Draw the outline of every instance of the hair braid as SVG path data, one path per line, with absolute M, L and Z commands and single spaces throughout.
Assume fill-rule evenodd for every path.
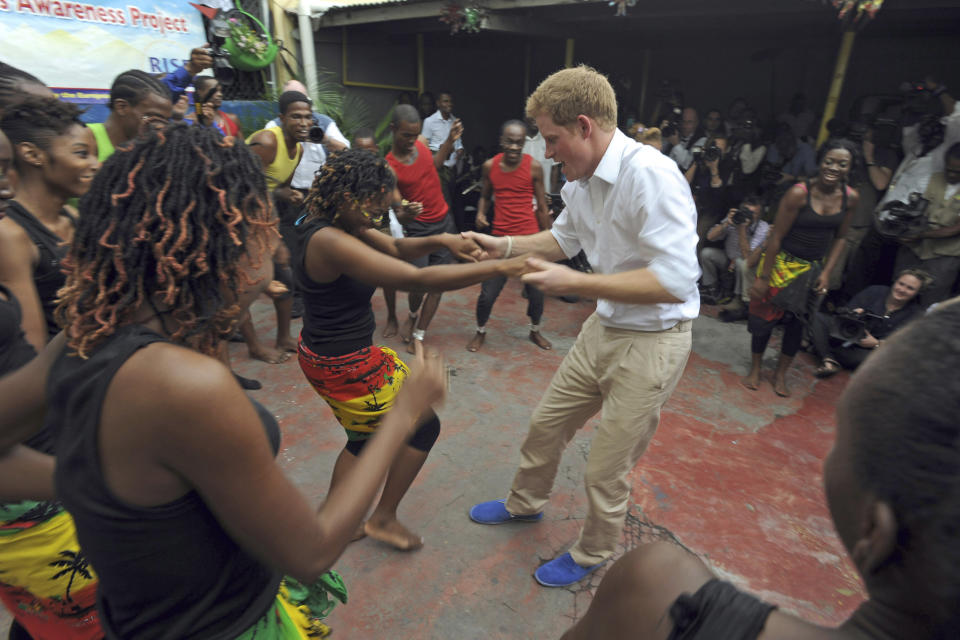
M 392 191 L 396 185 L 396 177 L 386 160 L 369 151 L 361 149 L 346 149 L 331 155 L 317 173 L 310 191 L 305 200 L 304 206 L 309 218 L 321 218 L 333 222 L 337 220 L 339 209 L 346 202 L 358 201 L 363 202 L 375 197 L 382 197 Z
M 81 214 L 71 249 L 63 262 L 68 278 L 60 294 L 57 316 L 68 335 L 69 343 L 82 358 L 147 304 L 177 322 L 172 339 L 211 353 L 238 309 L 229 294 L 252 282 L 247 271 L 240 268 L 240 259 L 248 253 L 255 263 L 263 259 L 277 230 L 261 165 L 245 146 L 222 138 L 212 129 L 178 124 L 156 132 L 128 148 L 118 149 L 99 171 L 89 191 L 80 201 Z

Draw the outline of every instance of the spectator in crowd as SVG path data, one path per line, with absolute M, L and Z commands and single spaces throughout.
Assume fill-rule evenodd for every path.
M 787 191 L 781 200 L 763 259 L 751 289 L 748 328 L 751 334 L 751 370 L 741 383 L 751 391 L 759 388 L 762 359 L 774 327 L 780 323 L 784 324 L 781 352 L 773 379 L 774 392 L 783 397 L 789 396 L 786 374 L 801 344 L 804 326 L 809 320 L 809 303 L 810 289 L 823 296 L 829 291 L 830 273 L 836 267 L 857 202 L 857 192 L 847 186 L 847 179 L 856 158 L 856 148 L 847 140 L 830 140 L 821 149 L 818 175 L 808 182 L 797 183 Z
M 110 90 L 109 107 L 109 115 L 104 123 L 92 123 L 88 125 L 95 139 L 95 151 L 101 163 L 110 157 L 118 146 L 129 142 L 148 127 L 156 128 L 166 126 L 170 121 L 173 109 L 169 90 L 166 84 L 152 75 L 137 69 L 131 69 L 120 74 L 115 78 Z
M 850 268 L 861 243 L 866 236 L 874 221 L 874 210 L 885 192 L 899 161 L 896 152 L 893 148 L 892 125 L 852 123 L 850 130 L 853 136 L 861 136 L 861 151 L 864 163 L 854 168 L 856 174 L 853 179 L 857 187 L 860 198 L 847 237 L 847 246 L 838 264 L 843 268 L 834 273 L 831 282 L 831 289 L 841 289 L 847 298 L 852 294 L 844 283 L 845 278 L 854 286 L 865 281 L 863 274 L 850 274 Z
M 767 154 L 765 159 L 769 166 L 779 174 L 775 182 L 779 184 L 784 183 L 791 183 L 815 175 L 817 171 L 816 155 L 811 145 L 797 138 L 789 125 L 782 123 L 777 130 L 774 144 L 768 147 Z
M 551 228 L 552 224 L 544 188 L 544 170 L 532 157 L 522 152 L 526 130 L 524 123 L 518 120 L 509 120 L 501 126 L 501 153 L 484 163 L 482 169 L 483 184 L 477 212 L 476 226 L 479 231 L 492 226 L 492 236 L 529 235 Z M 477 352 L 485 342 L 486 323 L 507 279 L 504 274 L 484 281 L 476 307 L 477 331 L 466 347 L 468 351 Z M 549 350 L 552 346 L 539 330 L 544 304 L 543 291 L 525 283 L 524 290 L 527 300 L 527 315 L 530 320 L 529 340 L 542 349 Z M 488 219 L 491 198 L 493 198 L 494 210 L 492 221 Z
M 957 518 L 960 500 L 956 469 L 960 466 L 960 420 L 960 377 L 955 374 L 960 365 L 960 304 L 952 303 L 921 318 L 887 343 L 855 374 L 838 402 L 836 439 L 823 464 L 823 481 L 827 506 L 842 546 L 866 586 L 867 598 L 839 627 L 829 628 L 808 622 L 743 592 L 717 577 L 701 560 L 671 540 L 644 545 L 624 555 L 606 573 L 586 614 L 561 640 L 712 639 L 773 640 L 944 640 L 957 637 L 960 620 L 957 609 L 960 568 L 955 551 Z
M 465 230 L 464 222 L 460 211 L 458 195 L 455 191 L 455 184 L 457 163 L 464 151 L 462 139 L 463 126 L 461 121 L 453 115 L 453 97 L 450 92 L 439 92 L 436 103 L 437 110 L 432 114 L 423 120 L 421 135 L 426 141 L 427 146 L 434 155 L 438 154 L 455 127 L 459 129 L 459 134 L 455 138 L 452 151 L 437 167 L 445 200 L 450 208 L 456 228 L 461 231 Z
M 404 238 L 403 222 L 408 222 L 416 217 L 422 210 L 422 206 L 418 203 L 408 203 L 407 207 L 401 207 L 401 222 L 392 206 L 389 210 L 388 218 L 380 229 L 395 239 Z M 381 337 L 388 338 L 396 336 L 399 329 L 398 319 L 396 313 L 396 289 L 384 285 L 382 289 L 387 315 Z M 375 140 L 375 133 L 372 128 L 362 127 L 355 132 L 352 147 L 365 150 L 379 156 L 380 152 Z M 402 201 L 398 193 L 395 197 L 395 201 Z M 406 216 L 408 210 L 413 214 L 411 218 Z M 413 104 L 409 102 L 398 102 L 398 104 Z
M 863 335 L 852 340 L 848 337 L 839 337 L 830 330 L 837 322 L 838 316 L 819 311 L 815 316 L 811 328 L 812 346 L 821 363 L 814 374 L 819 378 L 831 377 L 842 368 L 855 369 L 888 338 L 908 322 L 922 315 L 923 309 L 918 296 L 932 279 L 926 272 L 908 268 L 900 273 L 891 286 L 873 285 L 855 295 L 848 303 L 848 310 L 865 321 Z
M 686 172 L 694 161 L 692 149 L 694 143 L 699 139 L 698 130 L 699 119 L 696 110 L 691 107 L 687 107 L 682 110 L 680 125 L 669 139 L 671 146 L 669 153 L 670 157 L 675 160 L 682 171 Z
M 225 112 L 221 110 L 223 98 L 222 86 L 216 78 L 209 76 L 197 76 L 194 81 L 195 92 L 194 96 L 197 106 L 197 119 L 202 125 L 215 127 L 224 136 L 241 137 L 242 133 L 238 117 L 234 114 Z
M 790 105 L 787 111 L 778 116 L 777 121 L 787 125 L 791 131 L 795 139 L 810 144 L 814 143 L 814 134 L 815 114 L 808 108 L 805 94 L 797 92 L 792 98 Z
M 726 113 L 726 117 L 724 121 L 724 127 L 729 138 L 734 135 L 734 131 L 738 128 L 743 120 L 743 112 L 749 106 L 745 99 L 741 97 L 737 97 L 729 105 Z
M 417 102 L 418 110 L 421 121 L 426 119 L 436 111 L 436 101 L 433 93 L 424 91 L 426 92 L 421 93 Z M 405 104 L 401 102 L 400 104 Z
M 762 142 L 755 121 L 748 110 L 744 109 L 742 118 L 732 129 L 733 133 L 728 136 L 729 148 L 721 162 L 729 165 L 729 169 L 723 173 L 729 176 L 726 181 L 728 202 L 737 202 L 750 195 L 757 192 L 760 186 L 761 172 L 758 170 L 766 154 L 766 146 Z
M 698 238 L 704 239 L 709 228 L 722 219 L 727 208 L 726 183 L 730 176 L 731 167 L 729 163 L 721 163 L 728 146 L 728 142 L 723 131 L 716 131 L 715 137 L 707 139 L 702 145 L 693 149 L 693 161 L 685 173 L 686 178 L 690 185 L 696 202 L 698 215 L 697 224 Z
M 311 101 L 305 94 L 295 91 L 285 91 L 278 100 L 280 127 L 268 127 L 252 134 L 247 138 L 247 143 L 262 163 L 268 190 L 276 202 L 282 202 L 296 210 L 303 203 L 303 193 L 292 187 L 292 180 L 301 159 L 302 151 L 300 143 L 308 139 L 313 120 Z M 265 346 L 259 341 L 248 312 L 240 322 L 240 331 L 247 344 L 251 357 L 273 364 L 282 362 L 298 349 L 296 341 L 290 334 L 293 301 L 292 297 L 293 279 L 289 264 L 291 253 L 283 243 L 277 247 L 274 259 L 275 278 L 286 286 L 286 293 L 273 299 L 277 321 L 277 328 L 275 350 Z
M 866 233 L 850 263 L 845 288 L 848 295 L 852 295 L 867 285 L 889 282 L 892 278 L 900 245 L 898 238 L 886 236 L 878 226 L 877 219 L 892 202 L 907 202 L 913 193 L 924 194 L 933 175 L 944 168 L 945 150 L 960 140 L 960 109 L 955 108 L 954 112 L 944 118 L 934 114 L 928 114 L 921 117 L 918 123 L 904 128 L 902 136 L 905 155 L 890 180 L 887 191 L 875 208 L 873 224 Z M 950 98 L 944 91 L 939 98 Z
M 432 154 L 421 135 L 421 123 L 415 109 L 407 105 L 396 105 L 390 127 L 393 135 L 392 147 L 386 158 L 397 177 L 397 187 L 402 197 L 410 202 L 422 204 L 421 213 L 413 220 L 405 224 L 404 232 L 407 237 L 423 237 L 452 232 L 456 230 L 449 212 L 449 207 L 444 199 L 438 171 L 450 155 L 463 130 L 458 120 L 453 123 L 447 137 L 436 154 Z M 408 344 L 408 352 L 414 353 L 416 341 L 424 341 L 425 333 L 439 306 L 442 294 L 437 291 L 412 290 L 409 294 L 409 317 L 403 324 L 400 333 L 401 339 Z M 414 265 L 421 267 L 450 263 L 452 259 L 449 251 L 439 247 L 427 254 L 413 260 Z
M 196 76 L 204 70 L 213 67 L 213 58 L 210 52 L 208 43 L 202 47 L 198 47 L 191 50 L 189 59 L 184 66 L 180 67 L 160 78 L 168 89 L 167 94 L 168 98 L 174 103 L 185 97 L 187 88 L 193 83 Z
M 703 136 L 700 141 L 715 137 L 721 130 L 725 136 L 724 123 L 722 112 L 718 109 L 712 107 L 706 114 L 703 120 L 702 125 Z
M 723 242 L 723 249 L 706 245 L 700 252 L 700 262 L 703 273 L 702 282 L 705 290 L 702 294 L 704 302 L 708 304 L 708 296 L 716 302 L 726 295 L 720 289 L 721 273 L 728 272 L 734 275 L 733 300 L 722 308 L 736 319 L 742 314 L 746 318 L 746 305 L 749 301 L 749 292 L 756 274 L 756 267 L 764 248 L 769 232 L 769 224 L 760 219 L 763 212 L 762 203 L 758 197 L 752 196 L 743 201 L 738 208 L 731 209 L 723 220 L 710 228 L 706 235 L 709 242 Z
M 655 148 L 659 151 L 662 151 L 663 147 L 662 138 L 662 132 L 660 128 L 656 127 L 645 127 L 641 126 L 638 131 L 635 137 L 637 141 Z
M 960 141 L 945 150 L 946 159 L 944 171 L 934 172 L 923 195 L 929 202 L 927 210 L 927 228 L 916 235 L 904 239 L 904 244 L 899 250 L 897 260 L 897 270 L 912 267 L 920 268 L 932 276 L 933 282 L 922 294 L 921 299 L 924 306 L 939 302 L 949 297 L 960 274 Z
M 87 192 L 100 165 L 92 132 L 80 119 L 81 111 L 74 105 L 51 98 L 28 97 L 6 108 L 0 118 L 0 127 L 9 138 L 15 152 L 14 165 L 18 179 L 16 199 L 9 201 L 4 219 L 0 220 L 0 284 L 6 286 L 17 299 L 22 309 L 22 325 L 28 341 L 38 351 L 61 329 L 54 316 L 59 288 L 65 283 L 60 264 L 74 236 L 76 218 L 63 207 L 68 199 L 78 197 Z
M 546 158 L 546 144 L 536 124 L 535 120 L 528 118 L 525 122 L 528 131 L 522 153 L 530 156 L 542 167 L 544 182 L 544 189 L 549 198 L 555 195 L 559 197 L 561 182 L 560 176 L 561 166 L 552 158 Z M 485 157 L 480 164 L 484 163 Z
M 305 196 L 312 185 L 316 173 L 325 162 L 329 154 L 350 147 L 350 143 L 339 129 L 337 123 L 330 117 L 315 110 L 311 101 L 313 126 L 322 129 L 323 135 L 319 141 L 308 139 L 301 142 L 301 158 L 290 182 L 290 187 Z M 301 215 L 299 203 L 279 197 L 276 201 L 280 235 L 286 248 L 292 254 L 295 250 L 298 238 L 293 224 Z M 303 312 L 303 303 L 294 283 L 289 283 L 292 287 L 293 300 L 290 317 L 296 318 L 301 317 Z M 283 92 L 296 91 L 308 97 L 307 88 L 300 81 L 290 80 L 284 84 Z M 268 129 L 282 126 L 281 117 L 276 117 L 265 125 Z

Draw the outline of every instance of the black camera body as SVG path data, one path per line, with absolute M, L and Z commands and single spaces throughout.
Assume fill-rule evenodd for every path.
M 884 321 L 885 317 L 869 312 L 858 312 L 841 307 L 831 318 L 829 332 L 830 336 L 845 343 L 857 343 L 865 337 L 867 333 L 876 334 Z
M 682 118 L 682 109 L 676 105 L 672 105 L 670 112 L 668 122 L 662 129 L 662 135 L 665 139 L 671 137 L 679 132 Z
M 313 122 L 309 130 L 308 137 L 309 142 L 317 144 L 321 144 L 325 136 L 325 129 L 320 124 L 317 118 L 313 117 Z
M 722 151 L 718 145 L 713 141 L 711 141 L 708 146 L 704 148 L 701 156 L 704 162 L 711 162 L 719 160 L 722 155 Z
M 928 226 L 928 217 L 927 212 L 930 202 L 918 192 L 909 193 L 907 202 L 894 200 L 885 204 L 877 216 L 876 223 L 877 230 L 880 235 L 889 238 L 896 238 L 915 235 L 923 231 Z
M 745 224 L 751 222 L 753 218 L 753 212 L 741 205 L 734 213 L 732 220 L 735 225 Z

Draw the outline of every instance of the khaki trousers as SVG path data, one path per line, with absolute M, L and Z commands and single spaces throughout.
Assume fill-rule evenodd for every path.
M 584 476 L 588 505 L 587 517 L 578 540 L 570 550 L 573 560 L 581 566 L 591 566 L 604 561 L 614 553 L 622 531 L 630 493 L 628 475 L 648 445 L 658 426 L 661 408 L 676 387 L 690 353 L 692 344 L 691 321 L 685 321 L 663 332 L 644 332 L 604 327 L 594 313 L 585 322 L 574 346 L 564 359 L 532 416 L 528 435 L 521 449 L 521 462 L 506 502 L 507 511 L 517 515 L 528 515 L 542 511 L 548 500 L 563 451 L 575 434 L 598 410 L 602 410 L 601 422 L 592 441 Z

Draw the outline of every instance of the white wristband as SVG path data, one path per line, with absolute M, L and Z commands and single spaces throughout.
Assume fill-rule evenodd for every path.
M 504 254 L 504 259 L 508 259 L 511 257 L 513 248 L 513 236 L 506 236 L 507 242 L 507 248 Z

